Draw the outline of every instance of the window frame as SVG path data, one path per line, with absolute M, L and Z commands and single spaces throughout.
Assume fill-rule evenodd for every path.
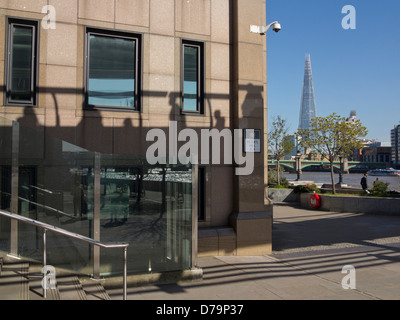
M 132 112 L 142 112 L 142 35 L 140 34 L 106 29 L 87 27 L 85 29 L 85 54 L 84 77 L 84 96 L 83 109 L 86 110 L 109 111 Z M 130 108 L 128 107 L 106 106 L 89 104 L 89 78 L 90 56 L 90 35 L 97 35 L 105 37 L 128 39 L 136 41 L 135 50 L 136 57 L 135 66 L 135 71 L 134 106 Z
M 4 94 L 4 105 L 9 106 L 36 107 L 38 103 L 38 78 L 39 56 L 39 21 L 30 19 L 23 19 L 11 17 L 6 17 L 6 34 L 5 51 Z M 19 26 L 32 29 L 32 39 L 31 62 L 31 70 L 30 101 L 22 100 L 15 100 L 11 98 L 13 67 L 13 35 L 12 31 L 14 26 Z
M 194 115 L 204 115 L 204 109 L 205 87 L 205 43 L 201 41 L 188 40 L 182 39 L 181 44 L 181 72 L 180 76 L 181 80 L 181 114 Z M 184 71 L 185 64 L 184 57 L 185 47 L 194 47 L 198 48 L 198 64 L 197 87 L 197 97 L 196 110 L 185 110 L 184 105 Z

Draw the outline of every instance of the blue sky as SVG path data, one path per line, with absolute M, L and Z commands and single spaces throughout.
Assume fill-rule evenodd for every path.
M 269 29 L 267 36 L 268 115 L 269 113 L 269 124 L 278 115 L 285 119 L 291 132 L 296 131 L 298 126 L 304 70 L 305 54 L 310 53 L 317 112 L 317 116 L 327 116 L 334 112 L 345 117 L 349 116 L 351 110 L 356 110 L 358 119 L 368 128 L 367 138 L 374 139 L 384 142 L 390 142 L 390 131 L 396 124 L 400 124 L 400 0 L 373 1 L 369 0 L 279 0 L 273 1 L 267 0 L 267 24 L 277 19 L 283 28 L 278 34 Z M 347 15 L 342 13 L 342 8 L 346 5 L 353 5 L 356 11 L 356 30 L 346 30 L 342 28 L 342 19 Z

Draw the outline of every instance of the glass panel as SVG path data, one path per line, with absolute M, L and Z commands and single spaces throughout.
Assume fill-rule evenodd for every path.
M 153 166 L 143 165 L 143 161 L 122 161 L 121 156 L 102 155 L 101 184 L 101 242 L 117 241 L 128 242 L 132 245 L 128 249 L 128 268 L 130 273 L 157 272 L 183 270 L 191 267 L 191 171 L 190 167 Z M 102 274 L 121 273 L 120 252 L 101 249 Z
M 50 224 L 84 236 L 93 237 L 93 231 L 91 221 L 88 217 L 93 209 L 93 197 L 88 189 L 88 176 L 94 165 L 94 154 L 86 150 L 44 134 L 44 130 L 37 130 L 20 125 L 19 134 L 20 143 L 18 160 L 19 164 L 18 213 L 23 216 Z M 47 238 L 48 264 L 76 271 L 91 270 L 92 246 L 52 232 L 47 232 Z M 18 245 L 19 255 L 40 261 L 42 253 L 42 230 L 19 222 Z
M 89 67 L 88 92 L 88 105 L 133 108 L 135 105 L 136 55 L 136 40 L 123 38 L 110 37 L 90 34 L 89 38 L 90 44 Z
M 11 211 L 11 154 L 12 146 L 11 142 L 12 132 L 12 122 L 0 117 L 0 209 L 7 211 Z M 8 252 L 7 251 L 10 247 L 9 240 L 10 242 L 10 223 L 9 219 L 0 216 L 0 251 Z
M 183 94 L 184 98 L 183 103 L 183 107 L 184 111 L 198 111 L 198 86 L 199 88 L 198 80 L 199 68 L 198 63 L 199 51 L 199 47 L 184 45 L 184 77 Z
M 166 165 L 152 166 L 147 164 L 145 157 L 117 154 L 101 154 L 100 159 L 100 240 L 104 242 L 128 242 L 128 272 L 132 274 L 184 270 L 191 267 L 192 209 L 191 166 Z M 94 173 L 95 153 L 44 134 L 44 131 L 25 127 L 19 124 L 19 145 L 18 162 L 19 166 L 18 211 L 21 215 L 53 225 L 90 238 L 94 238 Z M 93 268 L 93 246 L 48 231 L 47 236 L 48 264 L 91 275 Z M 12 154 L 12 127 L 9 121 L 0 121 L 0 169 L 1 190 L 0 203 L 3 210 L 10 210 Z M 30 225 L 18 223 L 18 255 L 41 262 L 42 257 L 42 231 Z M 122 249 L 101 249 L 100 270 L 102 275 L 117 275 L 122 273 Z M 10 224 L 8 219 L 0 218 L 0 250 L 9 251 Z
M 12 46 L 11 53 L 12 55 L 11 59 L 12 63 L 11 68 L 11 79 L 10 98 L 14 101 L 21 101 L 30 102 L 32 98 L 32 86 L 33 60 L 32 62 L 34 28 L 26 26 L 12 25 Z

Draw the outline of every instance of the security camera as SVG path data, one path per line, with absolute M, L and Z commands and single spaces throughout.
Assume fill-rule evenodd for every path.
M 275 21 L 266 26 L 250 25 L 250 32 L 255 33 L 257 33 L 264 36 L 269 29 L 272 25 L 272 27 L 275 32 L 279 32 L 281 29 L 281 25 L 277 22 L 279 21 Z
M 273 31 L 275 32 L 279 32 L 281 29 L 281 25 L 278 23 L 274 23 L 272 27 Z

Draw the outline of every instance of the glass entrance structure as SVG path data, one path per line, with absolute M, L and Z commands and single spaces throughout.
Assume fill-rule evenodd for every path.
M 104 242 L 128 242 L 128 273 L 135 274 L 184 270 L 192 267 L 192 216 L 196 210 L 192 211 L 192 167 L 188 165 L 148 165 L 145 159 L 138 156 L 118 154 L 104 154 L 93 152 L 44 134 L 44 130 L 37 130 L 0 118 L 0 209 L 12 212 Z M 95 253 L 92 246 L 49 232 L 47 242 L 48 264 L 91 275 Z M 40 261 L 41 257 L 41 232 L 36 227 L 22 224 L 13 227 L 8 219 L 0 217 L 0 250 Z M 122 271 L 120 251 L 101 249 L 99 254 L 101 275 L 119 275 Z

